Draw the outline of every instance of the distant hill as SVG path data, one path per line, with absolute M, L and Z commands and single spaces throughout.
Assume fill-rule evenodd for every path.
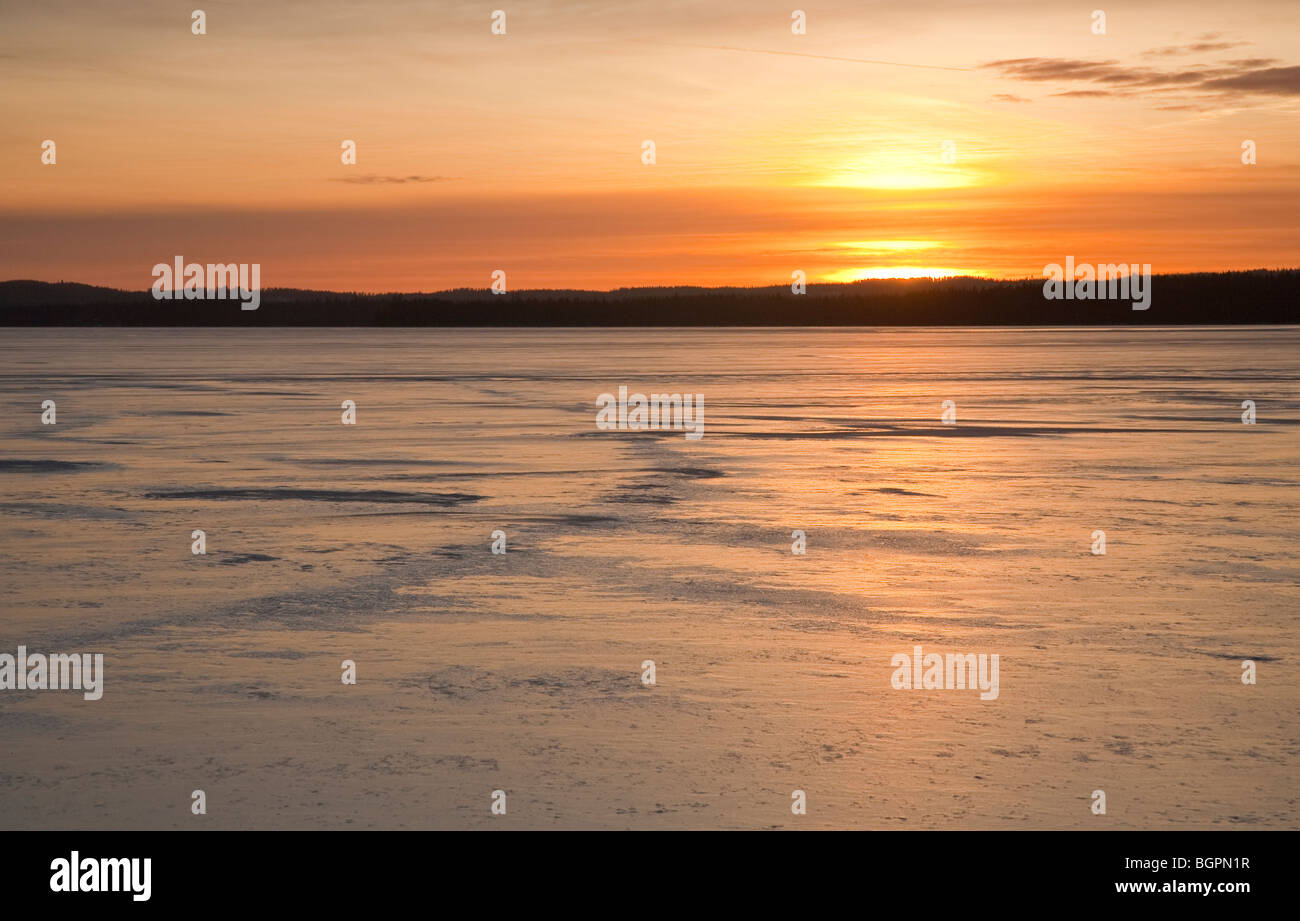
M 10 308 L 29 308 L 52 309 L 91 306 L 101 304 L 130 304 L 139 302 L 140 293 L 69 282 L 50 283 L 24 280 L 0 282 L 0 311 L 7 313 Z
M 809 284 L 805 295 L 794 295 L 788 286 L 750 288 L 646 287 L 608 291 L 524 290 L 495 296 L 488 289 L 460 289 L 431 293 L 358 294 L 290 289 L 263 289 L 259 310 L 244 311 L 237 300 L 156 300 L 149 294 L 64 282 L 0 281 L 0 326 L 704 326 L 1083 325 L 1300 324 L 1300 269 L 1237 272 L 1161 275 L 1153 278 L 1150 309 L 1134 311 L 1129 301 L 1044 299 L 1042 279 L 1004 281 L 970 278 L 865 281 L 845 284 Z

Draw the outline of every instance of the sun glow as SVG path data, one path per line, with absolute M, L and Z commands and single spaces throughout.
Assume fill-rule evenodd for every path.
M 867 279 L 899 279 L 944 278 L 985 274 L 977 270 L 923 265 L 898 265 L 895 260 L 908 254 L 929 250 L 941 250 L 945 246 L 944 242 L 932 240 L 901 240 L 871 240 L 838 242 L 832 245 L 837 249 L 851 251 L 849 258 L 856 262 L 878 263 L 866 266 L 858 265 L 844 267 L 822 274 L 822 280 L 832 282 L 849 282 Z
M 827 187 L 877 189 L 882 190 L 914 190 L 968 187 L 980 184 L 981 176 L 966 165 L 941 163 L 936 149 L 933 161 L 926 162 L 909 153 L 886 153 L 863 157 L 831 167 L 822 177 L 814 181 L 813 185 Z
M 941 247 L 941 243 L 937 241 L 919 240 L 876 240 L 874 241 L 851 241 L 836 243 L 835 246 L 863 253 L 892 252 L 906 252 Z
M 842 269 L 822 275 L 823 280 L 830 282 L 849 282 L 867 279 L 901 279 L 946 278 L 962 276 L 982 277 L 984 273 L 968 269 L 906 266 L 885 266 L 883 267 L 857 267 Z

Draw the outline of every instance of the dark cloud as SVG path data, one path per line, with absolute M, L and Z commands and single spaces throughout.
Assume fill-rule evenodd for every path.
M 425 183 L 453 181 L 458 177 L 412 175 L 408 176 L 386 176 L 370 174 L 345 177 L 331 180 L 353 184 L 388 184 Z
M 1077 81 L 1135 87 L 1180 84 L 1194 85 L 1208 78 L 1226 72 L 1221 69 L 1203 69 L 1164 71 L 1153 68 L 1123 65 L 1114 60 L 1102 61 L 1050 58 L 1022 58 L 995 61 L 981 66 L 1000 71 L 1002 76 L 1027 81 Z
M 1260 63 L 1272 63 L 1266 59 L 1249 59 L 1196 68 L 1170 69 L 1125 65 L 1114 60 L 1098 61 L 1058 58 L 1018 58 L 990 62 L 980 66 L 997 71 L 1005 78 L 1033 82 L 1070 82 L 1100 85 L 1110 92 L 1103 92 L 1098 88 L 1065 92 L 1054 95 L 1123 95 L 1119 91 L 1184 89 L 1220 93 L 1239 93 L 1281 95 L 1300 95 L 1300 67 L 1259 67 Z
M 1212 79 L 1203 84 L 1206 89 L 1224 91 L 1239 91 L 1275 95 L 1300 95 L 1300 65 L 1289 67 L 1276 67 L 1259 70 L 1253 70 L 1233 76 Z

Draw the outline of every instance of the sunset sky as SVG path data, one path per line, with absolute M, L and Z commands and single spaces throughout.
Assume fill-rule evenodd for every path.
M 651 284 L 787 284 L 797 268 L 812 282 L 920 273 L 1038 278 L 1048 262 L 1151 262 L 1155 273 L 1300 265 L 1300 2 L 1195 0 L 966 2 L 943 0 L 866 3 L 855 0 L 488 2 L 143 0 L 127 3 L 0 0 L 0 276 L 148 288 L 153 265 L 179 254 L 195 262 L 260 262 L 262 285 L 373 291 L 487 287 L 493 269 L 506 270 L 510 287 L 610 287 Z M 793 9 L 807 11 L 807 35 L 791 34 Z M 191 34 L 193 8 L 207 13 L 207 35 Z M 344 139 L 357 141 L 357 165 L 339 159 Z M 45 138 L 57 143 L 57 165 L 40 163 Z M 490 32 L 495 9 L 506 11 L 507 35 Z M 1257 143 L 1257 165 L 1241 163 L 1246 138 Z M 642 164 L 642 141 L 655 141 L 657 163 Z M 1106 12 L 1106 35 L 1092 34 L 1095 8 Z M 944 141 L 952 141 L 956 162 L 943 162 Z

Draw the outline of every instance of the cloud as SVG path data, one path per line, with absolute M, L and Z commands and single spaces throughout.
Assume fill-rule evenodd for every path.
M 1300 95 L 1300 65 L 1289 67 L 1277 67 L 1250 71 L 1233 76 L 1213 79 L 1203 84 L 1204 88 L 1211 90 L 1233 90 L 1272 95 Z
M 999 93 L 994 95 L 992 98 L 997 101 L 1015 103 L 1023 103 L 1032 102 L 1028 98 L 1012 94 Z
M 1274 58 L 1246 58 L 1229 60 L 1223 63 L 1227 65 L 1244 68 L 1259 68 L 1273 66 L 1280 62 Z
M 1247 59 L 1203 67 L 1170 70 L 1143 66 L 1124 65 L 1114 60 L 1098 61 L 1038 57 L 999 60 L 983 64 L 982 68 L 998 71 L 1005 78 L 1030 82 L 1068 82 L 1094 84 L 1094 88 L 1073 90 L 1053 95 L 1085 96 L 1126 95 L 1125 91 L 1144 90 L 1168 91 L 1173 90 L 1205 91 L 1224 94 L 1300 95 L 1300 66 L 1260 67 L 1273 61 L 1266 59 Z
M 1224 42 L 1208 41 L 1199 41 L 1192 44 L 1168 46 L 1147 51 L 1146 55 L 1159 56 L 1171 56 L 1222 51 L 1252 43 L 1243 41 L 1228 41 Z
M 430 183 L 437 182 L 454 181 L 460 177 L 410 175 L 406 176 L 388 176 L 369 174 L 354 176 L 332 179 L 331 181 L 368 185 L 377 184 Z
M 1115 61 L 1091 61 L 1049 58 L 1023 58 L 991 62 L 981 66 L 1001 71 L 1001 76 L 1026 81 L 1079 81 L 1131 87 L 1148 87 L 1164 85 L 1198 85 L 1208 78 L 1231 72 L 1222 68 L 1164 71 L 1146 67 L 1127 66 Z

